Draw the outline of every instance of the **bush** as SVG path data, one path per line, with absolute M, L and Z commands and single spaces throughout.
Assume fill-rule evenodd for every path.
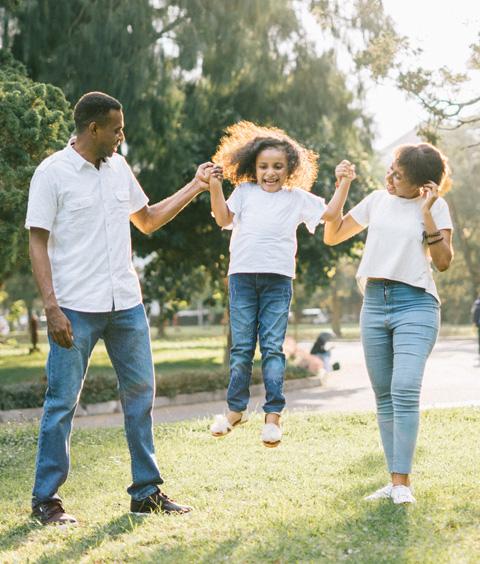
M 198 371 L 173 372 L 156 376 L 156 396 L 174 397 L 178 394 L 225 389 L 228 384 L 228 372 L 220 368 L 215 370 Z M 21 409 L 32 407 L 42 407 L 46 389 L 46 381 L 34 383 L 22 383 L 0 386 L 0 410 Z M 93 404 L 118 399 L 118 386 L 115 374 L 110 372 L 91 374 L 85 380 L 81 396 L 81 404 Z M 286 379 L 297 379 L 307 377 L 311 375 L 307 370 L 293 366 L 287 368 Z M 262 383 L 261 369 L 255 366 L 252 376 L 252 384 Z

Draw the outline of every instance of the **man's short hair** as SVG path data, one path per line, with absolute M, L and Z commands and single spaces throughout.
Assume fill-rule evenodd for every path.
M 122 110 L 122 105 L 118 100 L 102 92 L 90 92 L 85 94 L 79 99 L 74 108 L 74 119 L 77 133 L 80 133 L 86 129 L 90 123 L 95 122 L 101 125 L 105 124 L 110 110 Z

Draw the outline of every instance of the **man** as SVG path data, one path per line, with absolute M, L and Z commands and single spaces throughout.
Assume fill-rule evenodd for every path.
M 200 165 L 192 181 L 173 195 L 151 206 L 126 161 L 115 151 L 124 140 L 122 106 L 117 100 L 101 92 L 90 92 L 81 97 L 73 110 L 77 136 L 65 148 L 44 160 L 38 167 L 31 181 L 26 226 L 30 231 L 30 254 L 33 272 L 43 299 L 47 320 L 50 348 L 47 366 L 48 384 L 40 430 L 32 504 L 33 514 L 41 523 L 76 523 L 76 519 L 65 512 L 58 490 L 67 478 L 69 467 L 69 448 L 72 423 L 91 353 L 98 339 L 103 339 L 119 381 L 119 392 L 125 418 L 125 430 L 132 463 L 132 483 L 127 490 L 131 497 L 131 511 L 138 513 L 157 511 L 184 513 L 192 508 L 174 503 L 157 486 L 163 483 L 155 458 L 151 414 L 154 396 L 154 376 L 148 325 L 142 301 L 139 282 L 131 261 L 130 220 L 143 234 L 151 233 L 171 220 L 198 194 L 208 188 L 208 175 L 213 169 L 211 162 Z

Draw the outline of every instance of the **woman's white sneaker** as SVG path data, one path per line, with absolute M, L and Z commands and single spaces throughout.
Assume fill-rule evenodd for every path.
M 402 485 L 397 485 L 392 487 L 391 493 L 391 497 L 394 504 L 399 504 L 416 503 L 416 499 L 414 497 L 410 488 L 406 486 Z
M 374 501 L 380 499 L 387 499 L 391 497 L 391 495 L 393 486 L 391 483 L 377 490 L 373 493 L 365 497 L 364 500 L 369 501 Z

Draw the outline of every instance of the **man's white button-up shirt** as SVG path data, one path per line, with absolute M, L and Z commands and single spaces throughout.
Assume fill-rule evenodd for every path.
M 147 205 L 148 199 L 124 158 L 116 153 L 102 163 L 99 169 L 82 157 L 69 143 L 65 148 L 44 160 L 37 168 L 31 182 L 25 228 L 38 227 L 49 231 L 48 252 L 51 264 L 54 289 L 59 306 L 83 312 L 103 312 L 128 309 L 139 304 L 142 299 L 138 277 L 132 263 L 132 257 L 129 216 Z

